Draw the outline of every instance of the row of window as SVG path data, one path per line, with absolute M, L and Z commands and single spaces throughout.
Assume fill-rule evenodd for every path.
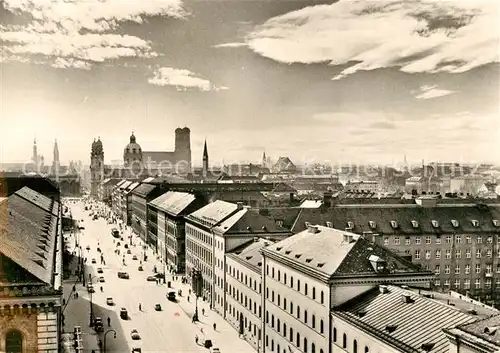
M 310 294 L 309 291 L 308 285 L 306 282 L 302 288 L 300 279 L 297 279 L 296 284 L 294 281 L 294 277 L 291 275 L 288 283 L 287 273 L 285 272 L 283 273 L 283 277 L 282 279 L 281 272 L 279 269 L 275 271 L 274 267 L 271 268 L 271 272 L 268 264 L 266 267 L 266 275 L 272 278 L 285 285 L 289 285 L 289 287 L 309 297 L 314 300 L 318 300 L 316 297 L 316 288 L 313 286 Z M 324 291 L 322 290 L 320 293 L 319 303 L 324 304 Z
M 238 302 L 244 307 L 260 318 L 261 316 L 261 307 L 259 303 L 257 312 L 257 303 L 250 298 L 249 298 L 233 286 L 229 285 L 228 287 L 230 295 Z
M 442 250 L 438 249 L 434 251 L 432 250 L 425 250 L 423 253 L 421 249 L 416 249 L 414 253 L 416 260 L 420 260 L 423 254 L 426 260 L 429 260 L 433 258 L 433 252 L 436 260 L 440 260 L 442 257 Z M 492 249 L 487 249 L 485 252 L 480 249 L 476 249 L 475 256 L 476 260 L 482 258 L 483 253 L 488 258 L 492 258 L 493 254 Z M 455 252 L 455 259 L 462 259 L 462 249 L 456 249 Z M 452 259 L 452 253 L 450 249 L 445 250 L 444 257 L 446 259 Z M 472 249 L 465 249 L 465 258 L 470 259 L 472 258 Z M 497 257 L 500 258 L 500 251 L 497 252 Z
M 346 333 L 344 333 L 342 337 L 342 348 L 346 350 L 348 350 L 348 341 Z M 354 353 L 358 353 L 358 344 L 356 339 L 355 338 L 352 342 L 352 352 Z M 336 345 L 338 340 L 337 335 L 337 329 L 333 327 L 333 341 Z M 365 353 L 369 353 L 370 352 L 369 347 L 365 345 L 364 350 Z
M 261 293 L 261 284 L 256 282 L 258 281 L 249 276 L 238 269 L 232 266 L 228 266 L 227 269 L 227 273 L 238 281 L 251 289 L 252 289 L 257 292 L 257 283 L 258 285 L 258 293 Z
M 314 314 L 311 317 L 310 327 L 321 334 L 324 334 L 324 322 L 322 318 L 319 322 L 319 332 L 316 326 L 316 318 Z M 308 324 L 308 313 L 305 309 L 303 313 L 303 318 L 301 318 L 301 311 L 300 306 L 297 306 L 296 312 L 296 316 L 297 320 L 301 320 L 304 324 Z M 266 311 L 266 323 L 271 325 L 272 328 L 275 328 L 275 319 L 274 314 L 269 315 L 269 311 Z M 280 324 L 280 320 L 278 317 L 277 320 L 276 330 L 279 334 L 281 328 Z M 293 304 L 291 301 L 290 306 L 290 315 L 293 315 Z M 286 304 L 286 299 L 285 302 Z
M 422 244 L 422 237 L 419 236 L 411 237 L 408 236 L 404 238 L 404 245 L 411 245 L 411 240 L 414 239 L 414 244 L 418 245 Z M 393 245 L 401 245 L 401 237 L 395 235 L 392 240 L 393 240 Z M 462 235 L 455 235 L 455 244 L 462 244 Z M 445 238 L 445 244 L 451 244 L 453 239 L 452 235 L 447 235 Z M 383 240 L 385 246 L 390 246 L 390 238 L 386 235 Z M 475 239 L 477 244 L 483 244 L 483 236 L 476 236 Z M 432 236 L 425 236 L 425 244 L 432 244 Z M 435 244 L 439 245 L 442 244 L 442 240 L 440 236 L 435 236 Z M 472 236 L 465 236 L 465 243 L 470 244 L 472 243 Z M 490 236 L 485 239 L 487 244 L 492 244 L 494 239 Z M 498 240 L 500 243 L 500 236 Z
M 464 279 L 463 281 L 460 279 L 455 279 L 454 282 L 453 287 L 457 289 L 471 289 L 471 279 Z M 446 287 L 450 287 L 451 283 L 449 279 L 446 279 L 442 282 L 437 278 L 434 282 L 434 286 L 441 286 L 442 284 Z M 492 279 L 487 277 L 484 281 L 484 289 L 492 289 Z M 483 289 L 482 283 L 482 279 L 476 278 L 474 284 L 474 289 Z M 496 279 L 495 284 L 497 289 L 500 289 L 500 279 Z M 462 284 L 463 283 L 463 287 Z
M 294 331 L 292 327 L 290 327 L 287 333 L 287 327 L 286 323 L 283 323 L 282 331 L 278 328 L 277 332 L 281 334 L 283 338 L 284 338 L 303 352 L 306 353 L 316 353 L 316 346 L 314 342 L 309 345 L 307 337 L 304 337 L 301 341 L 301 336 L 299 332 L 294 335 Z M 275 351 L 274 340 L 269 340 L 269 336 L 266 334 L 265 343 L 266 347 L 269 347 L 272 352 L 281 352 L 279 344 L 276 345 L 276 351 Z M 323 353 L 323 349 L 319 349 L 319 353 Z M 284 349 L 283 352 L 287 353 L 286 349 Z
M 191 236 L 212 247 L 213 243 L 213 240 L 211 236 L 191 226 L 186 226 L 186 235 L 187 235 Z
M 481 264 L 475 264 L 475 273 L 478 274 L 483 273 L 482 269 L 484 268 L 484 272 L 487 274 L 492 274 L 493 272 L 493 268 L 492 264 L 486 264 L 486 266 L 482 266 Z M 471 272 L 471 265 L 469 264 L 465 264 L 464 269 L 464 273 L 466 274 L 470 274 Z M 450 274 L 451 272 L 451 266 L 449 265 L 445 265 L 444 268 L 444 274 Z M 460 274 L 461 272 L 461 265 L 457 264 L 454 269 L 454 273 L 456 274 Z M 440 265 L 436 265 L 434 271 L 437 275 L 441 273 L 441 267 Z M 496 269 L 496 273 L 500 273 L 500 264 L 497 264 Z
M 202 260 L 206 263 L 208 264 L 212 264 L 212 251 L 203 246 L 196 242 L 193 242 L 191 239 L 187 238 L 186 241 L 186 246 L 189 251 L 196 257 Z

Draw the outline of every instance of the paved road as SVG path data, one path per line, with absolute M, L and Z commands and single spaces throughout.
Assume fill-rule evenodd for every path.
M 143 252 L 139 239 L 134 236 L 132 238 L 136 246 L 131 246 L 131 254 L 125 254 L 125 266 L 122 261 L 125 250 L 121 241 L 120 256 L 114 252 L 117 247 L 111 234 L 111 229 L 117 225 L 107 223 L 105 219 L 91 220 L 88 212 L 84 210 L 83 204 L 79 203 L 71 206 L 73 217 L 82 221 L 85 228 L 80 237 L 84 257 L 88 258 L 86 271 L 87 281 L 89 271 L 93 276 L 102 276 L 97 274 L 97 268 L 102 267 L 105 283 L 97 283 L 98 277 L 92 278 L 96 291 L 93 295 L 94 311 L 96 316 L 101 316 L 106 326 L 107 317 L 111 317 L 111 328 L 117 330 L 117 338 L 113 340 L 113 333 L 108 333 L 106 341 L 106 352 L 130 352 L 133 347 L 141 347 L 143 352 L 209 352 L 205 348 L 195 343 L 195 336 L 209 338 L 224 353 L 251 353 L 255 352 L 249 344 L 238 337 L 237 332 L 217 314 L 209 310 L 206 303 L 199 303 L 200 314 L 203 306 L 207 316 L 201 318 L 201 322 L 196 324 L 191 323 L 191 316 L 194 309 L 193 299 L 187 303 L 188 286 L 173 282 L 174 290 L 182 289 L 183 294 L 178 303 L 169 302 L 166 298 L 166 294 L 169 290 L 166 285 L 146 281 L 146 277 L 153 274 L 153 269 L 156 263 L 159 271 L 163 272 L 151 250 L 147 250 L 148 260 L 143 263 L 144 272 L 138 271 L 139 260 L 131 260 L 134 254 L 140 259 Z M 129 320 L 123 320 L 119 318 L 120 307 L 125 307 L 129 313 Z M 138 329 L 142 339 L 134 342 L 130 336 L 131 329 Z M 117 271 L 127 271 L 130 276 L 130 280 L 118 279 Z M 100 265 L 100 255 L 97 251 L 98 244 L 103 252 L 106 265 Z M 106 297 L 114 298 L 115 306 L 106 305 Z M 163 311 L 155 311 L 153 306 L 157 303 L 161 304 Z M 122 237 L 128 243 L 129 228 Z M 80 296 L 90 299 L 88 293 L 81 291 Z M 217 323 L 217 331 L 213 332 L 212 323 Z M 91 264 L 92 257 L 96 259 L 97 264 Z M 103 285 L 103 294 L 98 288 Z M 139 302 L 142 306 L 142 311 L 139 311 Z M 85 249 L 88 244 L 91 250 Z M 167 280 L 173 281 L 170 275 Z M 86 317 L 88 322 L 88 311 Z M 202 334 L 200 328 L 205 332 Z

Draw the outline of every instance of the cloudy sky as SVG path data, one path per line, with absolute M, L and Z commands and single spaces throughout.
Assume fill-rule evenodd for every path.
M 499 71 L 499 9 L 496 1 L 381 1 L 366 1 L 234 0 L 85 0 L 2 0 L 0 4 L 0 57 L 1 161 L 23 161 L 30 156 L 34 135 L 47 161 L 51 162 L 53 141 L 57 137 L 62 162 L 72 159 L 88 161 L 92 140 L 99 136 L 103 142 L 106 161 L 121 159 L 132 130 L 144 150 L 172 150 L 175 127 L 190 126 L 192 133 L 193 162 L 201 164 L 202 140 L 206 139 L 213 163 L 260 160 L 263 151 L 272 156 L 288 155 L 297 165 L 309 161 L 400 162 L 406 152 L 409 161 L 431 160 L 500 161 Z

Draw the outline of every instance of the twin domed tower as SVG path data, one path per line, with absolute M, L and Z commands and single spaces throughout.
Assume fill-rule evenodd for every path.
M 142 165 L 143 159 L 142 150 L 140 146 L 136 141 L 136 137 L 132 131 L 129 144 L 125 147 L 123 156 L 124 164 L 125 167 L 129 167 L 135 163 L 141 163 Z

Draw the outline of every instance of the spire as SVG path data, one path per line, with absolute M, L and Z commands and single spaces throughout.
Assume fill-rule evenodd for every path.
M 267 164 L 266 154 L 265 151 L 263 153 L 261 165 L 262 168 L 266 168 Z
M 203 155 L 204 160 L 206 158 L 208 158 L 207 143 L 205 138 L 204 146 Z
M 206 139 L 205 140 L 203 154 L 203 167 L 202 171 L 203 177 L 207 177 L 208 173 L 209 166 L 209 162 L 207 146 Z

